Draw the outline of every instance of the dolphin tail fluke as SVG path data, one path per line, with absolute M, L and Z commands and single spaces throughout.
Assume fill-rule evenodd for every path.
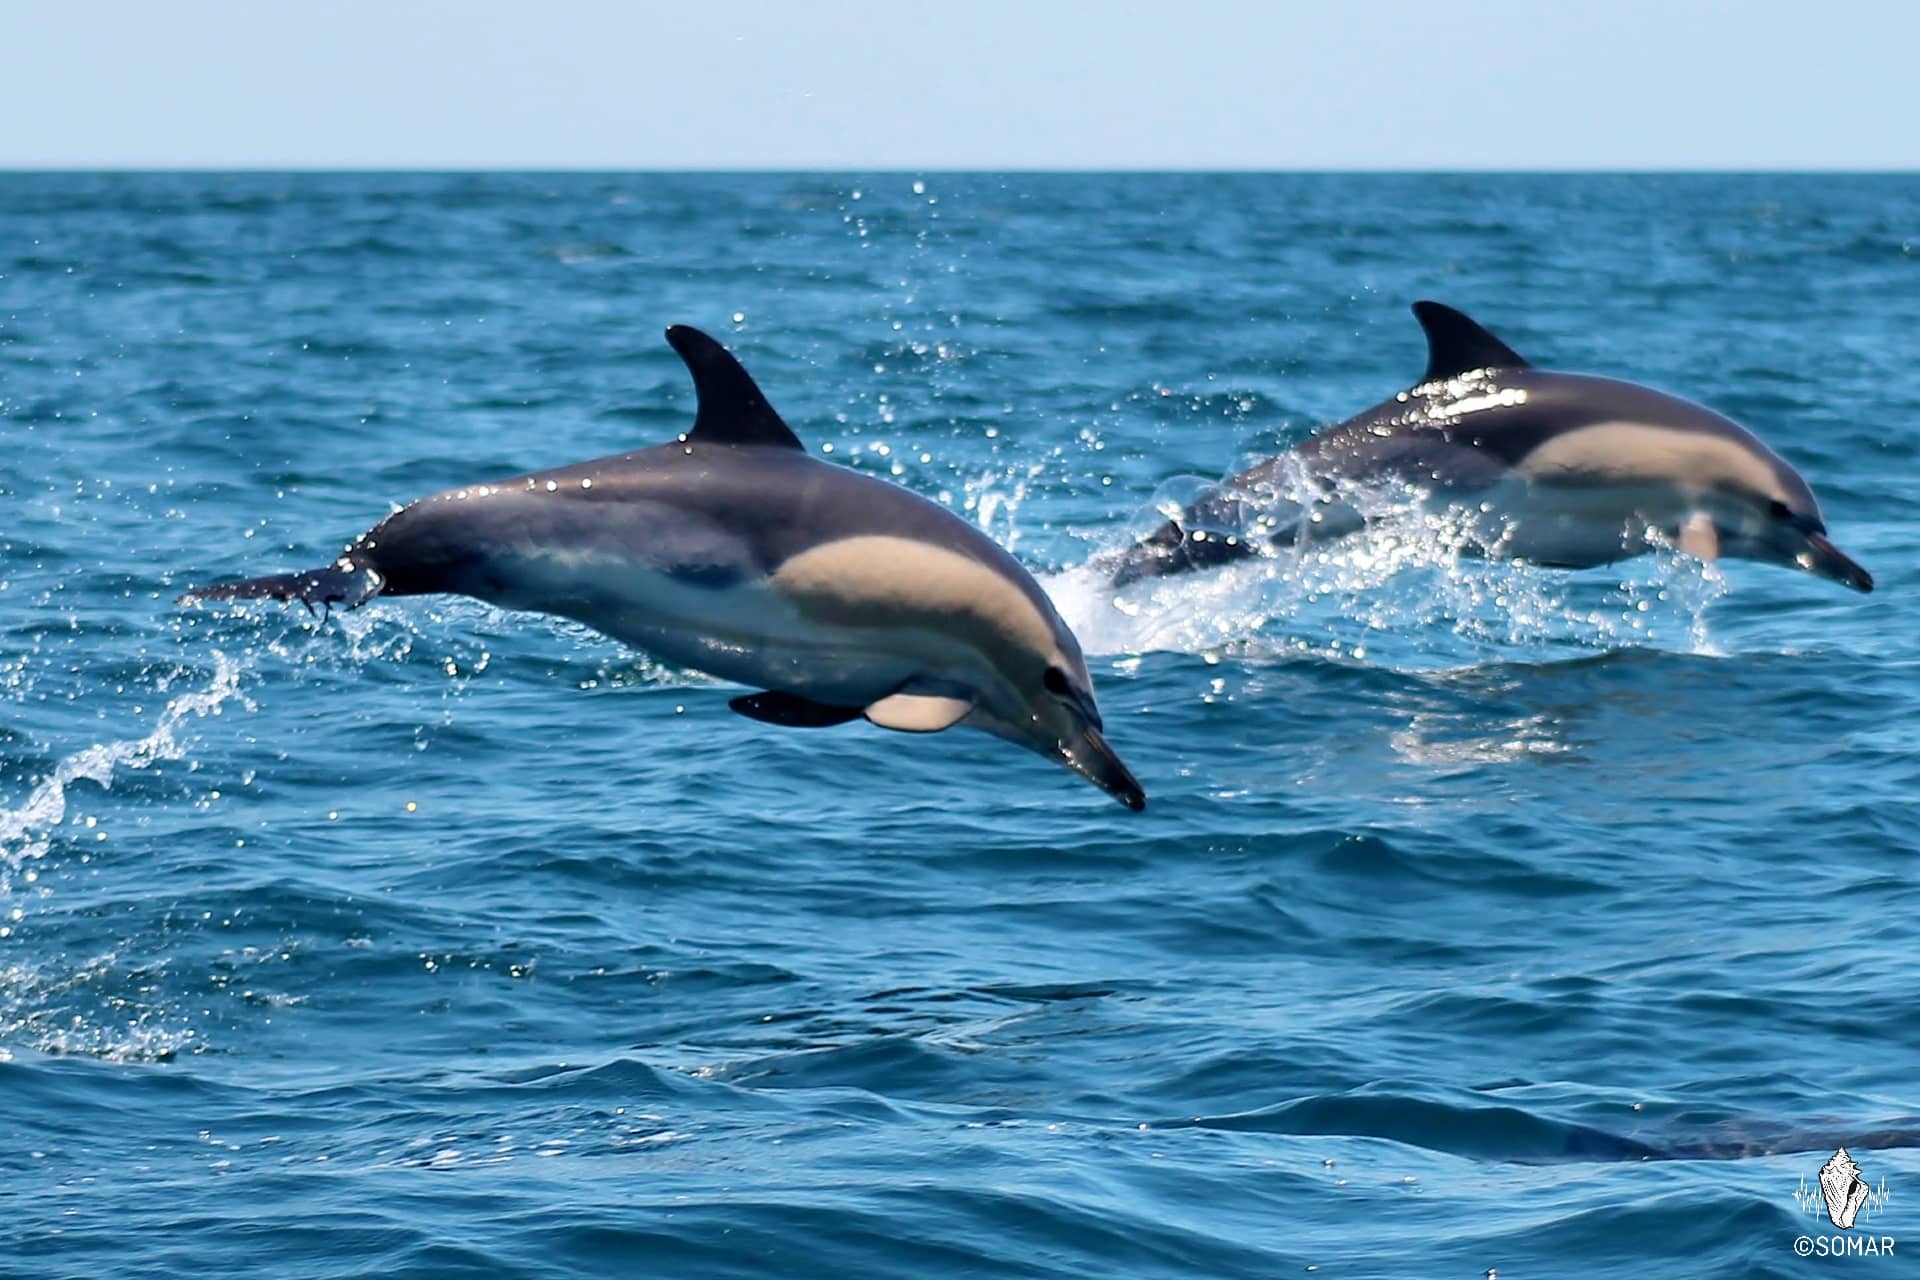
M 1203 532 L 1189 533 L 1176 522 L 1170 520 L 1152 534 L 1121 553 L 1113 563 L 1113 586 L 1122 587 L 1146 578 L 1167 576 L 1212 568 L 1256 554 L 1258 550 L 1243 539 L 1207 535 Z
M 253 578 L 194 588 L 180 597 L 180 603 L 248 599 L 268 599 L 302 602 L 312 611 L 315 607 L 354 609 L 381 592 L 385 580 L 371 566 L 343 557 L 333 564 L 319 569 Z

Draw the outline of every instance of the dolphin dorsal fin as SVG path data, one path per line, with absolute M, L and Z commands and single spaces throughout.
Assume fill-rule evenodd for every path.
M 1413 313 L 1425 332 L 1429 345 L 1429 364 L 1421 382 L 1428 383 L 1453 378 L 1478 369 L 1528 367 L 1529 363 L 1498 338 L 1462 312 L 1429 299 L 1413 303 Z
M 710 335 L 689 326 L 677 325 L 667 328 L 666 339 L 687 365 L 695 386 L 697 405 L 695 420 L 685 439 L 701 443 L 779 447 L 804 450 L 804 445 L 781 418 L 738 360 Z

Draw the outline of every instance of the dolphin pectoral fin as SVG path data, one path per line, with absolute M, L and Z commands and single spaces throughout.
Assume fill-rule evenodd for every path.
M 972 699 L 932 694 L 901 692 L 881 699 L 865 708 L 864 715 L 871 722 L 880 727 L 903 732 L 928 733 L 944 730 L 961 721 L 973 710 Z
M 862 708 L 838 706 L 820 702 L 790 693 L 768 691 L 732 698 L 728 704 L 731 710 L 748 718 L 785 727 L 806 728 L 821 728 L 847 723 L 863 715 Z
M 1720 537 L 1711 517 L 1704 513 L 1696 512 L 1680 527 L 1677 545 L 1682 552 L 1708 562 L 1717 560 L 1721 553 Z

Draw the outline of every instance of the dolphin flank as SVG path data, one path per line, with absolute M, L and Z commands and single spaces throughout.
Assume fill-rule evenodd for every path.
M 452 490 L 418 500 L 376 525 L 327 567 L 196 588 L 182 600 L 269 598 L 352 609 L 379 595 L 463 594 L 501 606 L 571 618 L 670 663 L 758 689 L 729 702 L 742 716 L 789 727 L 823 727 L 860 719 L 903 732 L 933 732 L 961 723 L 1012 741 L 1070 768 L 1133 810 L 1145 808 L 1144 791 L 1108 744 L 1080 645 L 1029 573 L 981 531 L 945 508 L 889 482 L 812 458 L 737 360 L 711 336 L 677 325 L 666 336 L 690 370 L 699 402 L 693 426 L 678 440 L 644 450 Z
M 1703 559 L 1740 558 L 1796 568 L 1867 593 L 1874 579 L 1829 540 L 1821 509 L 1805 479 L 1744 427 L 1702 406 L 1626 381 L 1538 369 L 1462 312 L 1423 300 L 1412 308 L 1428 339 L 1431 359 L 1419 385 L 1231 478 L 1120 556 L 1113 566 L 1115 584 L 1220 565 L 1275 546 L 1342 536 L 1364 526 L 1368 518 L 1349 501 L 1355 488 L 1391 483 L 1454 505 L 1468 514 L 1465 551 L 1571 569 L 1606 564 L 1667 544 Z

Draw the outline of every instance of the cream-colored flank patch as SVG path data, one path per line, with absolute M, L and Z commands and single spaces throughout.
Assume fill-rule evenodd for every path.
M 1009 644 L 1052 660 L 1057 658 L 1051 622 L 1015 583 L 992 568 L 959 553 L 912 539 L 878 535 L 849 538 L 823 544 L 790 558 L 772 575 L 771 584 L 811 621 L 853 627 L 916 626 L 962 632 L 979 647 L 999 648 Z
M 865 717 L 877 726 L 904 732 L 930 733 L 944 730 L 961 721 L 973 708 L 973 703 L 965 699 L 943 696 L 901 693 L 882 698 L 866 707 Z
M 1719 558 L 1721 545 L 1718 531 L 1711 517 L 1703 512 L 1696 512 L 1680 526 L 1678 544 L 1683 552 L 1706 561 L 1713 561 Z
M 1526 456 L 1517 469 L 1535 480 L 1575 482 L 1591 479 L 1661 481 L 1701 487 L 1728 486 L 1782 498 L 1775 471 L 1766 461 L 1731 440 L 1702 432 L 1679 431 L 1630 422 L 1596 423 L 1549 439 Z

